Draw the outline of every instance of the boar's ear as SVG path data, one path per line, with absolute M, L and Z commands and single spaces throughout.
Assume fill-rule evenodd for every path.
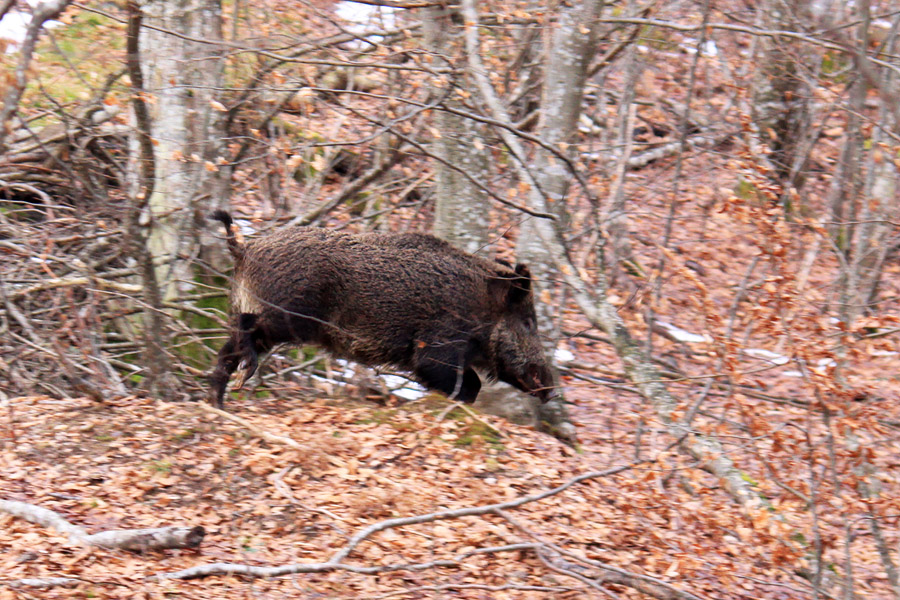
M 527 300 L 531 293 L 532 285 L 532 280 L 530 271 L 527 265 L 521 263 L 516 265 L 514 270 L 516 275 L 512 280 L 509 295 L 509 304 L 517 304 Z
M 491 279 L 489 284 L 491 293 L 499 305 L 504 307 L 517 305 L 528 299 L 531 293 L 532 283 L 531 275 L 527 265 L 520 264 L 510 268 L 512 273 L 505 269 L 501 270 Z

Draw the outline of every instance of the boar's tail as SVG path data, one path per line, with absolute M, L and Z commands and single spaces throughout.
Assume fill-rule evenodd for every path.
M 242 238 L 229 213 L 223 210 L 216 210 L 209 216 L 213 219 L 219 221 L 224 225 L 226 232 L 226 240 L 229 251 L 236 263 L 243 258 L 244 252 L 244 246 Z

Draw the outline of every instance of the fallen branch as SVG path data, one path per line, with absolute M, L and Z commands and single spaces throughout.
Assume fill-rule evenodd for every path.
M 367 567 L 340 563 L 330 560 L 324 563 L 307 563 L 288 565 L 277 567 L 257 567 L 243 564 L 227 563 L 215 563 L 199 566 L 168 574 L 162 574 L 150 577 L 151 580 L 178 579 L 192 579 L 215 575 L 242 575 L 263 578 L 277 577 L 289 574 L 342 571 L 371 575 L 404 570 L 409 571 L 419 571 L 433 568 L 458 566 L 464 559 L 476 555 L 536 549 L 537 544 L 521 543 L 477 549 L 465 552 L 451 559 L 436 560 L 419 563 L 405 563 Z
M 581 591 L 577 588 L 554 586 L 524 585 L 511 584 L 497 585 L 475 584 L 451 584 L 453 583 L 430 586 L 424 586 L 405 589 L 392 592 L 376 596 L 369 596 L 367 600 L 382 600 L 399 596 L 419 594 L 423 592 L 440 592 L 452 590 L 477 590 L 494 592 L 503 591 L 533 591 L 560 594 L 566 592 L 576 592 Z
M 34 588 L 43 589 L 55 587 L 74 587 L 84 582 L 79 579 L 64 577 L 47 577 L 45 578 L 27 578 L 3 582 L 3 585 L 13 588 Z
M 270 433 L 242 418 L 222 410 L 216 408 L 202 401 L 197 404 L 201 409 L 242 426 L 258 437 L 268 442 L 288 446 L 297 450 L 308 451 L 309 449 L 291 438 Z
M 376 574 L 400 570 L 417 571 L 431 568 L 456 566 L 467 557 L 481 554 L 525 550 L 537 550 L 537 544 L 523 543 L 470 550 L 451 559 L 436 560 L 420 563 L 410 563 L 375 566 L 371 567 L 347 564 L 343 562 L 360 544 L 377 532 L 393 528 L 471 516 L 482 516 L 517 507 L 556 495 L 582 481 L 609 476 L 633 468 L 640 462 L 599 471 L 589 472 L 571 479 L 555 488 L 502 503 L 441 511 L 420 515 L 389 519 L 377 522 L 359 531 L 326 562 L 312 563 L 298 563 L 273 567 L 262 567 L 232 563 L 213 563 L 194 567 L 180 571 L 155 575 L 149 579 L 191 579 L 219 575 L 242 575 L 254 577 L 276 577 L 290 574 L 339 571 L 347 571 L 362 574 Z
M 632 156 L 626 161 L 626 165 L 629 170 L 636 170 L 663 158 L 677 154 L 683 150 L 682 143 L 679 139 L 678 141 L 671 142 Z M 727 132 L 716 132 L 712 131 L 691 136 L 685 139 L 685 146 L 693 150 L 714 147 L 722 143 L 734 134 Z
M 125 530 L 112 530 L 89 534 L 81 527 L 71 523 L 55 511 L 32 504 L 18 501 L 0 500 L 0 511 L 42 526 L 50 528 L 69 536 L 70 541 L 94 547 L 135 551 L 148 551 L 181 548 L 194 548 L 199 546 L 205 535 L 204 527 L 171 527 Z
M 8 292 L 8 299 L 15 300 L 42 291 L 64 287 L 87 286 L 95 286 L 100 289 L 116 291 L 127 294 L 140 294 L 143 290 L 142 286 L 135 284 L 129 284 L 116 282 L 101 278 L 92 278 L 80 276 L 52 279 L 28 286 L 29 287 L 14 288 Z

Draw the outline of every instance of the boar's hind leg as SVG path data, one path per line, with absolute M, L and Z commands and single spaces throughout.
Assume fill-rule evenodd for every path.
M 470 404 L 474 402 L 481 387 L 481 381 L 473 369 L 461 365 L 460 359 L 454 360 L 443 353 L 428 353 L 417 357 L 414 371 L 417 377 L 429 388 L 442 392 L 450 398 Z
M 241 358 L 241 355 L 237 348 L 236 340 L 234 334 L 219 351 L 217 364 L 215 369 L 209 378 L 209 382 L 212 388 L 211 398 L 214 402 L 217 408 L 224 408 L 224 394 L 229 379 L 231 375 L 237 368 Z
M 254 374 L 258 366 L 258 359 L 257 342 L 254 330 L 258 322 L 259 316 L 252 313 L 241 313 L 238 318 L 237 347 L 237 351 L 241 358 L 238 368 L 241 369 L 240 380 L 241 385 Z

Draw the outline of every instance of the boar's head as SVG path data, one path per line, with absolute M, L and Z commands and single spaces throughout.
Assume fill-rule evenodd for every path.
M 523 391 L 540 398 L 544 403 L 557 395 L 551 366 L 543 349 L 537 327 L 537 322 L 533 296 L 531 275 L 526 265 L 520 264 L 491 281 L 491 289 L 497 309 L 496 318 L 492 325 L 488 353 L 489 370 L 493 376 Z

